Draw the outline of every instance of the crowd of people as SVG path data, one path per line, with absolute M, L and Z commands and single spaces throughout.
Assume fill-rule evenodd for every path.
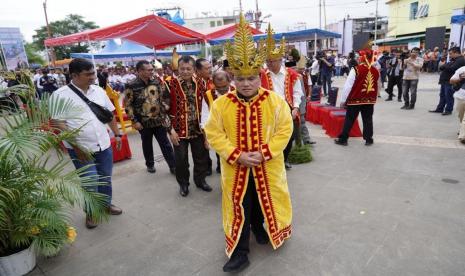
M 373 110 L 380 93 L 378 82 L 387 82 L 387 102 L 394 99 L 394 87 L 398 88 L 397 99 L 403 103 L 402 109 L 411 110 L 415 108 L 419 74 L 425 67 L 440 71 L 440 102 L 432 112 L 447 115 L 452 113 L 455 96 L 461 125 L 459 135 L 460 141 L 465 144 L 465 61 L 458 47 L 449 48 L 447 61 L 440 64 L 441 57 L 436 48 L 427 60 L 421 57 L 418 47 L 408 51 L 394 50 L 377 58 L 374 52 L 368 49 L 347 56 L 335 55 L 330 51 L 317 53 L 314 57 L 297 56 L 287 53 L 284 43 L 277 47 L 269 27 L 267 44 L 255 46 L 246 23 L 241 16 L 238 32 L 240 39 L 226 46 L 226 60 L 210 62 L 206 59 L 183 56 L 170 64 L 143 60 L 130 67 L 95 67 L 88 60 L 76 58 L 69 65 L 69 69 L 38 69 L 32 79 L 39 97 L 46 93 L 51 95 L 51 99 L 69 99 L 83 110 L 82 117 L 63 120 L 52 118 L 59 128 L 82 128 L 75 142 L 65 144 L 76 168 L 85 170 L 88 175 L 108 184 L 91 188 L 107 196 L 107 208 L 110 215 L 120 215 L 124 211 L 112 204 L 112 150 L 107 125 L 116 139 L 116 148 L 121 149 L 121 134 L 115 117 L 104 119 L 97 113 L 95 103 L 100 112 L 113 112 L 115 108 L 104 90 L 108 85 L 123 95 L 123 106 L 133 127 L 140 134 L 147 173 L 156 173 L 153 145 L 153 136 L 157 141 L 170 172 L 175 177 L 181 197 L 189 196 L 190 178 L 189 147 L 193 163 L 193 182 L 200 191 L 209 192 L 213 189 L 207 182 L 207 177 L 213 173 L 213 162 L 209 150 L 215 151 L 215 171 L 221 174 L 223 198 L 223 224 L 226 240 L 226 254 L 230 258 L 222 269 L 227 272 L 238 272 L 248 265 L 250 231 L 254 234 L 258 244 L 271 244 L 276 250 L 291 234 L 292 209 L 287 184 L 286 172 L 292 168 L 288 158 L 296 137 L 301 135 L 304 144 L 314 144 L 305 123 L 306 102 L 312 94 L 312 87 L 320 85 L 325 97 L 331 92 L 332 78 L 348 74 L 341 96 L 341 105 L 347 109 L 344 126 L 335 144 L 347 146 L 350 129 L 360 112 L 363 120 L 363 137 L 367 146 L 373 145 Z M 90 229 L 99 226 L 87 209 L 86 226 Z

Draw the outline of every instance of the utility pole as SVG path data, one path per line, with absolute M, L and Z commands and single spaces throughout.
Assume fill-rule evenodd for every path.
M 374 35 L 374 44 L 376 47 L 377 43 L 376 44 L 377 37 L 377 33 L 378 21 L 377 23 L 378 19 L 378 4 L 379 0 L 368 0 L 364 2 L 366 3 L 365 4 L 369 3 L 370 2 L 376 1 L 375 18 Z
M 322 7 L 321 3 L 322 5 L 322 0 L 319 0 L 319 29 L 322 29 L 322 24 L 321 11 Z
M 260 29 L 261 25 L 261 21 L 260 19 L 261 15 L 261 11 L 259 11 L 258 0 L 255 1 L 256 5 L 255 20 L 255 27 L 256 29 Z
M 43 2 L 43 6 L 45 17 L 47 30 L 49 39 L 52 38 L 51 30 L 49 25 L 47 12 L 46 5 L 47 0 L 46 0 Z M 53 66 L 55 66 L 56 56 L 55 58 L 55 53 L 53 47 L 50 48 L 50 52 L 51 62 Z

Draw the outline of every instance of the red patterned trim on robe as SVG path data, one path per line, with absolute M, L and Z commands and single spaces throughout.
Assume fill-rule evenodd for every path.
M 261 148 L 260 150 L 263 156 L 265 161 L 268 161 L 272 159 L 272 155 L 268 144 L 264 144 L 260 146 L 262 147 Z
M 241 152 L 242 151 L 237 148 L 235 148 L 231 154 L 229 156 L 227 160 L 227 164 L 228 162 L 231 166 L 232 165 L 236 162 L 239 157 L 241 153 Z

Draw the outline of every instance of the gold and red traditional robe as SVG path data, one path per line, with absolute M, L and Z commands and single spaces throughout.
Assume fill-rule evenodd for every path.
M 268 235 L 274 249 L 278 248 L 291 234 L 292 208 L 287 182 L 283 151 L 290 139 L 293 129 L 292 119 L 288 104 L 278 95 L 274 92 L 260 88 L 258 94 L 247 102 L 237 96 L 236 91 L 230 92 L 214 101 L 209 118 L 204 128 L 209 144 L 219 155 L 221 159 L 222 202 L 223 220 L 226 242 L 226 254 L 230 257 L 237 245 L 241 235 L 244 224 L 244 211 L 242 205 L 243 199 L 247 189 L 249 174 L 252 170 L 255 180 L 255 184 Z M 252 152 L 257 151 L 262 153 L 264 160 L 260 165 L 250 169 L 241 165 L 237 161 L 242 152 Z

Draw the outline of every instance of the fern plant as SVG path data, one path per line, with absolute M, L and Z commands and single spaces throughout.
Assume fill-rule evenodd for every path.
M 63 120 L 77 117 L 81 111 L 68 100 L 43 98 L 39 101 L 34 98 L 34 88 L 27 72 L 21 72 L 20 84 L 0 91 L 4 93 L 17 93 L 24 102 L 21 110 L 16 110 L 8 116 L 0 117 L 0 256 L 6 256 L 33 246 L 37 253 L 47 256 L 56 255 L 64 245 L 73 241 L 76 235 L 75 229 L 71 225 L 71 219 L 70 212 L 73 207 L 85 208 L 97 222 L 106 218 L 104 195 L 86 190 L 86 187 L 105 184 L 96 182 L 95 178 L 84 177 L 84 168 L 77 170 L 70 169 L 70 160 L 60 149 L 61 141 L 73 141 L 80 130 L 60 131 L 50 123 L 50 118 L 57 118 Z

